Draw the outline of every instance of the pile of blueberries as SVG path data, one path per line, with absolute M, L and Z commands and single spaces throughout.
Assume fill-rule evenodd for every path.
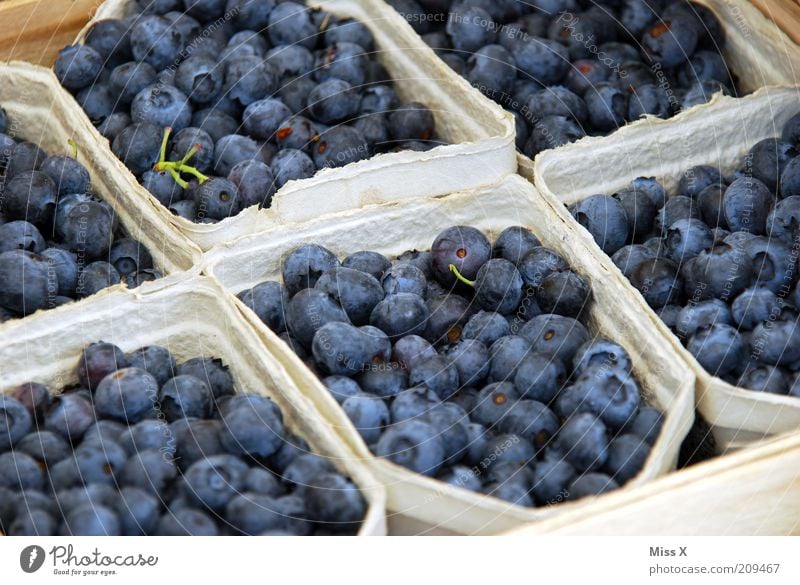
M 593 195 L 571 206 L 572 212 L 656 312 L 708 372 L 732 384 L 757 391 L 800 397 L 800 273 L 800 113 L 788 120 L 780 137 L 761 140 L 750 149 L 739 169 L 727 178 L 713 166 L 696 166 L 686 169 L 675 192 L 670 197 L 654 178 L 637 178 L 626 188 L 612 195 Z
M 291 180 L 305 179 L 325 168 L 339 167 L 385 152 L 403 150 L 426 151 L 438 145 L 433 112 L 419 101 L 401 104 L 390 77 L 376 58 L 373 36 L 363 24 L 296 3 L 271 0 L 142 0 L 132 3 L 137 12 L 128 18 L 99 20 L 88 33 L 84 44 L 63 48 L 55 64 L 56 75 L 111 144 L 112 149 L 154 197 L 176 215 L 201 223 L 215 223 L 254 205 L 269 207 L 275 191 Z
M 679 111 L 706 102 L 717 92 L 734 93 L 736 84 L 720 52 L 725 46 L 725 35 L 716 17 L 707 7 L 684 0 L 387 0 L 455 72 L 461 74 L 474 86 L 516 116 L 517 147 L 532 158 L 540 151 L 570 143 L 587 135 L 604 135 L 647 114 L 667 119 Z
M 407 251 L 391 261 L 378 252 L 356 251 L 342 260 L 324 247 L 307 243 L 287 254 L 282 265 L 282 283 L 267 280 L 237 295 L 320 376 L 373 453 L 419 473 L 525 506 L 540 506 L 600 494 L 626 483 L 641 470 L 661 429 L 664 416 L 657 410 L 643 404 L 628 352 L 616 342 L 591 336 L 579 319 L 592 302 L 589 284 L 555 251 L 543 246 L 532 232 L 520 226 L 506 228 L 492 245 L 479 229 L 459 225 L 440 232 L 429 251 Z
M 197 357 L 178 364 L 166 348 L 151 345 L 126 354 L 110 343 L 98 342 L 85 347 L 76 370 L 80 383 L 52 396 L 44 385 L 29 382 L 0 397 L 0 532 L 9 535 L 279 535 L 356 534 L 366 512 L 366 503 L 355 484 L 334 469 L 327 460 L 310 452 L 307 443 L 284 428 L 282 412 L 273 400 L 255 393 L 235 393 L 232 376 L 220 359 Z
M 86 168 L 72 156 L 65 154 L 49 155 L 36 144 L 26 141 L 18 141 L 5 132 L 10 129 L 5 110 L 0 107 L 0 322 L 32 314 L 38 310 L 56 307 L 93 294 L 107 287 L 124 282 L 132 288 L 161 276 L 153 267 L 151 255 L 141 244 L 123 234 L 111 206 L 91 193 L 90 176 Z

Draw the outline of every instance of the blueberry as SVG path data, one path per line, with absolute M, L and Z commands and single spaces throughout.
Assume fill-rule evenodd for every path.
M 34 143 L 23 141 L 14 145 L 8 157 L 6 165 L 5 174 L 7 179 L 13 178 L 20 174 L 32 171 L 38 171 L 42 163 L 47 156 L 47 153 Z
M 316 167 L 312 159 L 303 151 L 292 148 L 285 148 L 277 153 L 273 158 L 270 165 L 274 175 L 275 188 L 279 189 L 288 182 L 294 180 L 301 180 L 313 176 L 316 171 Z
M 80 298 L 90 296 L 104 289 L 115 285 L 121 283 L 121 276 L 114 266 L 106 262 L 101 261 L 97 261 L 89 264 L 82 270 L 78 277 L 78 282 L 76 288 L 76 295 Z
M 762 237 L 751 238 L 743 244 L 747 258 L 751 263 L 753 270 L 752 281 L 754 285 L 767 288 L 777 293 L 786 288 L 786 284 L 793 280 L 797 269 L 797 260 L 796 253 L 783 241 Z
M 36 490 L 41 490 L 44 485 L 44 477 L 38 462 L 33 457 L 21 452 L 17 452 L 11 451 L 0 454 L 0 488 L 7 488 L 13 491 L 19 491 L 31 489 Z
M 393 424 L 423 416 L 440 403 L 440 400 L 437 394 L 425 387 L 418 387 L 400 392 L 391 403 L 390 408 L 391 421 Z
M 485 485 L 482 491 L 484 494 L 493 496 L 516 505 L 529 507 L 533 506 L 533 501 L 528 492 L 528 487 L 519 482 L 506 482 L 504 483 L 492 483 Z
M 24 250 L 39 254 L 45 249 L 46 244 L 39 231 L 34 225 L 25 221 L 17 220 L 0 225 L 0 253 L 6 252 L 10 250 Z
M 283 440 L 284 430 L 281 418 L 277 416 L 272 405 L 268 403 L 253 403 L 240 405 L 222 414 L 223 428 L 220 438 L 223 447 L 231 453 L 249 455 L 256 457 L 267 457 L 277 452 Z
M 601 364 L 585 370 L 573 384 L 563 390 L 556 399 L 555 408 L 560 416 L 567 418 L 577 413 L 592 413 L 610 428 L 620 428 L 637 411 L 640 401 L 639 387 L 633 377 L 623 370 L 610 368 Z
M 571 271 L 551 273 L 543 279 L 536 293 L 536 301 L 544 312 L 557 314 L 570 317 L 578 317 L 591 299 L 591 290 L 587 282 L 579 275 Z
M 638 177 L 631 182 L 628 188 L 634 190 L 643 192 L 648 196 L 657 208 L 663 207 L 667 199 L 666 189 L 653 177 Z
M 12 178 L 7 174 L 6 179 L 3 210 L 6 217 L 23 220 L 44 228 L 52 219 L 58 193 L 56 185 L 46 172 L 32 170 L 18 173 Z
M 525 439 L 534 446 L 537 450 L 542 449 L 547 445 L 552 437 L 557 433 L 560 426 L 558 417 L 545 405 L 534 400 L 519 400 L 498 423 L 498 428 L 501 432 L 516 435 Z
M 381 398 L 374 395 L 362 393 L 345 399 L 342 403 L 342 408 L 358 432 L 367 444 L 375 442 L 380 438 L 382 430 L 389 422 L 390 417 L 388 408 Z
M 636 476 L 644 467 L 650 452 L 650 445 L 638 436 L 630 434 L 623 434 L 612 439 L 609 444 L 608 451 L 608 458 L 605 465 L 605 469 L 609 476 L 619 485 L 624 485 Z
M 129 427 L 118 436 L 117 442 L 125 449 L 129 456 L 141 451 L 158 449 L 167 454 L 174 454 L 175 450 L 175 443 L 173 435 L 168 424 L 162 420 L 150 419 L 146 419 Z
M 687 349 L 711 375 L 724 376 L 740 365 L 745 358 L 746 348 L 740 334 L 733 327 L 722 324 L 714 324 L 704 329 L 700 329 L 688 340 Z
M 294 115 L 281 123 L 280 127 L 275 134 L 277 144 L 283 149 L 295 149 L 310 153 L 312 149 L 319 140 L 319 133 L 317 127 L 307 118 L 303 116 Z
M 184 195 L 182 188 L 176 183 L 171 175 L 166 171 L 159 171 L 151 170 L 144 172 L 141 178 L 141 183 L 163 206 L 170 206 L 174 203 L 177 203 Z M 188 130 L 184 128 L 181 132 Z
M 286 330 L 286 319 L 285 312 L 289 303 L 289 298 L 286 289 L 279 282 L 267 281 L 242 291 L 236 296 L 262 320 L 261 321 L 276 333 L 279 333 Z
M 75 98 L 78 103 L 94 125 L 100 125 L 114 110 L 117 106 L 117 102 L 108 83 L 102 82 L 96 82 L 90 86 L 79 91 Z
M 100 419 L 85 431 L 81 444 L 84 445 L 91 443 L 97 443 L 102 444 L 105 442 L 119 443 L 121 436 L 129 427 L 119 422 L 108 419 Z
M 529 78 L 545 86 L 557 84 L 564 76 L 570 68 L 570 62 L 568 50 L 561 44 L 555 41 L 539 37 L 531 36 L 519 40 L 515 45 L 513 54 L 521 77 Z
M 434 392 L 443 400 L 450 398 L 459 388 L 459 380 L 458 369 L 444 357 L 438 356 L 425 359 L 412 366 L 409 373 L 409 385 L 413 386 L 423 386 L 428 388 Z
M 528 441 L 518 435 L 508 434 L 502 434 L 490 438 L 485 445 L 481 460 L 479 464 L 482 470 L 491 472 L 495 467 L 510 463 L 520 467 L 528 465 L 533 466 L 536 455 L 536 450 Z
M 96 420 L 94 411 L 90 402 L 80 394 L 62 394 L 53 398 L 51 407 L 48 411 L 45 420 L 45 428 L 56 433 L 66 440 L 74 443 L 78 442 L 86 431 Z
M 211 389 L 215 398 L 233 394 L 234 390 L 234 384 L 232 376 L 221 360 L 217 358 L 201 357 L 196 357 L 188 360 L 180 365 L 177 370 L 177 375 L 191 375 L 207 383 Z
M 66 514 L 59 533 L 63 536 L 119 536 L 122 532 L 119 518 L 114 510 L 104 506 L 91 504 L 87 504 L 73 510 Z
M 627 424 L 624 430 L 627 433 L 635 435 L 641 438 L 650 445 L 654 445 L 659 436 L 664 423 L 664 415 L 657 409 L 643 405 L 636 414 Z
M 311 18 L 311 14 L 308 8 L 300 4 L 291 1 L 277 4 L 270 13 L 267 31 L 273 46 L 298 44 L 310 49 L 317 43 L 317 28 Z
M 571 362 L 578 349 L 589 339 L 589 335 L 585 327 L 578 321 L 572 318 L 556 315 L 540 315 L 532 319 L 521 328 L 520 335 L 529 341 L 533 352 L 545 353 L 556 357 L 566 364 Z
M 31 414 L 22 402 L 10 396 L 0 395 L 0 452 L 6 451 L 12 447 L 30 431 L 33 422 Z
M 720 82 L 715 80 L 706 80 L 697 82 L 688 89 L 681 100 L 681 109 L 685 110 L 696 105 L 700 105 L 709 102 L 714 95 L 720 92 L 726 95 L 731 94 L 726 86 Z
M 105 483 L 114 486 L 117 480 L 116 476 L 122 471 L 126 463 L 127 454 L 123 448 L 111 440 L 105 441 L 83 442 L 74 450 L 74 461 L 78 480 L 84 484 Z
M 135 423 L 151 413 L 158 394 L 158 381 L 146 371 L 138 368 L 123 368 L 107 376 L 98 384 L 95 394 L 95 408 L 99 415 L 131 423 Z
M 95 49 L 88 45 L 71 45 L 60 50 L 54 66 L 55 73 L 62 85 L 69 90 L 75 92 L 88 86 L 93 83 L 100 73 L 104 62 L 103 58 Z
M 384 273 L 381 280 L 381 284 L 384 291 L 387 295 L 401 293 L 410 293 L 424 298 L 427 288 L 427 280 L 423 271 L 411 264 L 403 263 L 398 263 L 388 268 Z
M 210 218 L 216 220 L 221 220 L 236 214 L 242 209 L 243 201 L 235 184 L 228 180 L 220 177 L 213 177 L 195 189 L 194 198 L 198 219 Z
M 31 416 L 33 421 L 37 423 L 42 423 L 46 413 L 51 403 L 51 397 L 46 386 L 33 382 L 28 382 L 10 390 L 8 396 L 15 399 L 24 405 Z
M 474 279 L 481 267 L 489 260 L 491 252 L 491 245 L 484 235 L 475 228 L 464 226 L 455 226 L 445 230 L 436 237 L 431 248 L 433 269 L 436 277 L 443 285 L 452 286 L 458 281 L 449 267 L 452 263 L 463 277 L 469 279 Z
M 641 85 L 631 90 L 628 102 L 627 120 L 634 121 L 646 115 L 655 116 L 661 118 L 668 118 L 671 114 L 671 100 L 670 96 L 663 88 L 658 85 L 650 83 Z
M 202 172 L 208 172 L 214 163 L 215 147 L 214 141 L 209 133 L 200 128 L 190 126 L 180 130 L 172 136 L 170 149 L 168 155 L 169 159 L 174 160 L 180 160 L 189 153 L 193 147 L 196 151 L 189 163 L 193 167 Z
M 238 122 L 229 115 L 217 109 L 206 109 L 194 112 L 192 119 L 191 126 L 204 130 L 212 139 L 215 142 L 227 135 L 233 134 L 238 130 L 239 126 Z
M 409 387 L 408 380 L 408 372 L 398 364 L 393 362 L 385 364 L 377 364 L 367 368 L 359 374 L 356 386 L 362 388 L 367 393 L 376 395 L 382 398 L 388 398 L 393 397 Z
M 310 91 L 307 101 L 308 111 L 315 119 L 324 124 L 332 124 L 347 120 L 359 111 L 360 95 L 351 84 L 341 79 L 332 78 L 322 82 Z
M 201 379 L 188 375 L 178 375 L 162 385 L 158 395 L 159 403 L 168 421 L 172 421 L 182 418 L 196 417 L 203 418 L 209 416 L 212 408 L 213 395 L 207 384 Z
M 159 159 L 159 149 L 163 135 L 161 128 L 154 124 L 148 122 L 133 123 L 120 132 L 114 139 L 112 143 L 112 149 L 115 155 L 137 176 L 152 168 Z
M 684 277 L 687 297 L 699 300 L 718 298 L 727 301 L 741 293 L 750 283 L 752 275 L 752 269 L 750 263 L 746 261 L 746 253 L 742 246 L 731 245 L 725 243 L 717 245 L 709 251 L 703 252 L 682 267 L 682 273 Z
M 114 240 L 114 231 L 115 219 L 113 211 L 104 203 L 93 201 L 87 201 L 65 208 L 64 218 L 56 217 L 56 231 L 63 239 L 63 247 L 76 254 L 80 253 L 87 259 L 101 259 L 107 254 Z
M 682 263 L 696 256 L 701 252 L 711 248 L 713 243 L 713 235 L 709 227 L 699 219 L 680 219 L 669 226 L 665 236 L 666 254 L 674 262 Z
M 629 109 L 629 96 L 613 84 L 608 82 L 600 82 L 586 92 L 584 96 L 588 113 L 588 118 L 593 127 L 603 132 L 611 131 L 624 125 Z
M 48 307 L 49 300 L 58 290 L 58 285 L 55 274 L 50 270 L 48 260 L 40 255 L 24 250 L 17 249 L 0 253 L 0 306 L 23 316 L 31 314 L 40 309 Z
M 233 134 L 220 138 L 217 142 L 214 149 L 214 172 L 225 176 L 229 175 L 234 167 L 238 164 L 247 161 L 254 160 L 259 161 L 263 160 L 259 144 L 254 140 L 245 136 Z M 214 178 L 204 183 L 201 187 L 209 184 L 210 182 L 219 179 Z
M 539 120 L 551 116 L 562 116 L 574 120 L 577 124 L 582 125 L 587 121 L 588 115 L 587 105 L 582 98 L 563 86 L 552 86 L 538 91 L 532 94 L 527 103 L 528 111 L 533 112 Z
M 446 26 L 446 31 L 456 51 L 469 53 L 473 53 L 484 47 L 493 43 L 496 37 L 496 28 L 488 12 L 478 6 L 469 6 L 465 4 L 456 7 L 455 11 L 450 14 Z
M 540 152 L 551 149 L 579 140 L 586 135 L 585 131 L 570 118 L 564 116 L 552 115 L 536 121 L 531 130 L 530 136 L 523 149 L 524 154 L 533 159 Z
M 766 185 L 771 192 L 775 192 L 778 186 L 780 178 L 788 163 L 799 154 L 792 143 L 784 142 L 776 138 L 769 138 L 757 142 L 750 150 L 746 158 L 746 164 L 751 170 L 753 177 Z
M 317 331 L 328 323 L 337 322 L 347 322 L 347 317 L 341 306 L 324 291 L 316 289 L 305 289 L 294 296 L 288 304 L 286 314 L 286 324 L 289 331 L 303 346 L 310 347 Z
M 254 160 L 245 160 L 232 167 L 227 179 L 236 187 L 241 200 L 240 205 L 242 209 L 255 205 L 265 208 L 270 207 L 275 188 L 273 175 L 269 166 L 262 162 Z
M 306 244 L 292 251 L 285 259 L 282 266 L 282 275 L 284 284 L 291 297 L 303 289 L 313 287 L 324 272 L 339 265 L 339 261 L 335 255 L 324 247 L 312 244 Z
M 536 289 L 540 287 L 545 278 L 551 274 L 557 272 L 561 272 L 569 270 L 569 266 L 566 260 L 559 254 L 550 248 L 542 247 L 535 247 L 524 256 L 517 266 L 525 284 Z
M 561 459 L 546 459 L 536 465 L 534 472 L 534 480 L 532 492 L 538 504 L 551 504 L 558 503 L 566 499 L 570 485 L 576 477 L 575 469 L 568 463 Z
M 693 54 L 698 42 L 698 31 L 691 26 L 689 18 L 679 13 L 673 19 L 661 20 L 645 31 L 642 40 L 643 49 L 648 57 L 665 68 L 670 68 L 682 64 Z
M 480 491 L 482 486 L 481 481 L 476 474 L 471 468 L 461 465 L 455 465 L 440 472 L 436 479 L 453 486 L 463 488 L 472 491 Z
M 732 182 L 725 191 L 723 198 L 722 208 L 726 222 L 731 231 L 746 231 L 760 236 L 766 233 L 767 217 L 772 209 L 774 203 L 774 199 L 767 186 L 756 178 L 742 177 Z
M 250 535 L 258 534 L 266 530 L 283 528 L 286 523 L 286 519 L 281 513 L 274 499 L 270 496 L 248 492 L 237 494 L 227 503 L 224 513 L 225 519 L 229 525 L 237 534 Z
M 470 317 L 463 328 L 461 335 L 462 339 L 475 339 L 480 341 L 489 346 L 499 339 L 511 333 L 508 321 L 498 313 L 481 311 Z
M 648 195 L 644 191 L 628 187 L 612 195 L 616 200 L 620 202 L 624 209 L 628 220 L 628 230 L 631 238 L 635 241 L 641 241 L 651 232 L 654 220 L 657 213 L 657 208 Z
M 58 523 L 54 515 L 46 510 L 27 506 L 20 510 L 13 522 L 8 526 L 8 536 L 55 536 Z
M 404 467 L 421 474 L 431 476 L 435 475 L 444 461 L 446 453 L 442 439 L 433 426 L 420 420 L 407 420 L 388 427 L 379 440 L 376 447 L 376 454 Z
M 152 66 L 157 71 L 164 69 L 173 63 L 183 47 L 183 40 L 179 31 L 171 25 L 169 20 L 161 16 L 148 15 L 140 17 L 133 25 L 130 32 L 131 49 L 134 59 L 138 62 L 144 61 Z
M 470 414 L 471 420 L 491 428 L 498 424 L 500 420 L 511 412 L 515 406 L 520 400 L 520 396 L 516 388 L 511 382 L 504 381 L 490 384 L 485 387 L 479 392 L 474 410 Z
M 166 348 L 159 346 L 146 346 L 133 351 L 125 356 L 130 367 L 135 367 L 143 369 L 149 372 L 157 381 L 159 385 L 163 385 L 166 381 L 175 376 L 177 367 L 175 359 L 170 352 Z
M 273 139 L 278 129 L 281 125 L 283 121 L 291 117 L 292 112 L 281 100 L 273 98 L 269 98 L 252 102 L 245 110 L 243 116 L 243 125 L 246 132 L 252 137 L 264 140 L 268 140 Z
M 421 297 L 410 293 L 397 293 L 386 297 L 375 306 L 370 317 L 370 323 L 384 331 L 391 338 L 397 339 L 407 335 L 419 335 L 425 332 L 429 311 Z
M 797 320 L 788 321 L 780 320 L 774 321 L 770 320 L 760 324 L 754 328 L 750 344 L 754 356 L 760 361 L 768 365 L 789 366 L 800 360 L 800 327 Z
M 614 253 L 627 242 L 629 235 L 627 213 L 621 203 L 614 198 L 602 195 L 593 195 L 573 205 L 571 209 L 573 215 L 582 226 L 587 229 L 604 252 L 610 255 Z
M 587 497 L 598 496 L 618 488 L 619 484 L 606 474 L 600 473 L 587 473 L 574 480 L 568 489 L 569 500 L 576 500 Z
M 489 97 L 496 100 L 498 92 L 504 96 L 513 89 L 513 85 L 517 75 L 516 64 L 512 55 L 506 48 L 497 44 L 491 44 L 482 47 L 469 56 L 463 76 L 476 88 Z
M 470 386 L 479 384 L 488 375 L 490 364 L 490 354 L 488 348 L 480 341 L 473 339 L 466 339 L 459 342 L 448 349 L 446 355 L 455 367 L 458 373 L 459 382 L 463 386 Z
M 487 261 L 478 271 L 474 282 L 475 290 L 475 297 L 482 308 L 486 310 L 506 314 L 514 310 L 521 303 L 523 280 L 513 263 L 502 258 L 496 258 Z
M 596 84 L 608 81 L 612 71 L 602 63 L 592 59 L 579 59 L 572 62 L 571 67 L 567 73 L 563 81 L 565 86 L 570 90 L 577 95 L 582 96 Z
M 322 274 L 316 283 L 314 288 L 324 292 L 341 305 L 351 323 L 359 326 L 367 323 L 374 308 L 384 298 L 384 292 L 379 282 L 372 276 L 354 269 L 342 267 L 335 267 Z
M 207 514 L 199 510 L 191 508 L 184 508 L 174 511 L 176 512 L 168 511 L 162 515 L 155 532 L 159 536 L 218 536 L 219 532 L 214 520 Z
M 640 262 L 633 270 L 630 275 L 631 284 L 640 292 L 651 307 L 657 309 L 680 300 L 682 296 L 683 280 L 679 274 L 677 264 L 667 258 L 655 258 Z
M 554 448 L 577 472 L 582 473 L 599 469 L 605 464 L 608 454 L 608 444 L 605 425 L 593 415 L 588 413 L 578 413 L 566 420 L 554 441 Z
M 334 397 L 341 405 L 346 399 L 361 393 L 362 389 L 356 381 L 346 376 L 338 375 L 325 377 L 322 381 Z
M 116 269 L 121 276 L 126 276 L 144 269 L 149 269 L 153 267 L 152 258 L 148 251 L 138 242 L 130 238 L 122 238 L 115 241 L 112 245 L 109 251 L 109 261 Z
M 428 358 L 437 356 L 437 353 L 433 346 L 425 339 L 417 335 L 408 335 L 397 340 L 394 345 L 392 359 L 405 369 L 409 369 L 418 363 Z
M 786 196 L 777 203 L 767 219 L 767 233 L 772 237 L 783 241 L 787 243 L 792 242 L 798 235 L 798 226 L 800 223 L 800 189 L 797 195 Z
M 508 380 L 513 380 L 517 369 L 524 359 L 531 351 L 531 344 L 529 340 L 519 335 L 510 335 L 499 339 L 490 346 L 489 350 L 491 355 L 490 368 L 488 379 L 491 382 L 496 382 Z
M 782 197 L 790 197 L 800 195 L 800 155 L 787 162 L 780 176 L 779 183 L 779 190 Z M 800 147 L 800 139 L 796 144 Z
M 783 395 L 789 393 L 790 383 L 789 377 L 785 372 L 778 368 L 771 366 L 762 366 L 755 368 L 747 368 L 738 379 L 736 385 L 745 388 L 756 391 Z
M 318 169 L 340 167 L 369 157 L 369 147 L 364 136 L 354 127 L 345 125 L 340 125 L 331 128 L 321 134 L 320 138 L 312 150 L 313 160 Z
M 234 104 L 245 108 L 265 96 L 273 95 L 279 86 L 278 69 L 258 55 L 241 55 L 230 59 L 225 66 L 225 84 L 223 88 L 225 97 L 232 100 Z
M 730 307 L 723 301 L 717 298 L 698 302 L 693 301 L 688 304 L 680 311 L 675 324 L 675 332 L 680 336 L 687 339 L 693 336 L 699 330 L 715 324 L 733 325 L 734 323 Z

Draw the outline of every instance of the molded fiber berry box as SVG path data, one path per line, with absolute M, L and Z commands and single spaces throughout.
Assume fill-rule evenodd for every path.
M 749 96 L 737 99 L 718 95 L 710 104 L 697 107 L 673 121 L 653 121 L 648 125 L 629 126 L 608 138 L 586 140 L 557 150 L 545 152 L 535 160 L 535 183 L 542 192 L 569 205 L 594 194 L 610 194 L 624 187 L 637 177 L 656 177 L 670 193 L 674 191 L 684 170 L 695 165 L 712 165 L 727 175 L 739 166 L 749 149 L 758 141 L 779 135 L 784 123 L 800 110 L 800 88 L 764 88 Z M 800 399 L 762 392 L 756 392 L 736 387 L 708 374 L 650 308 L 640 294 L 626 280 L 625 285 L 632 297 L 650 317 L 653 328 L 671 344 L 697 376 L 698 386 L 696 394 L 698 410 L 711 426 L 718 445 L 723 451 L 773 434 L 800 430 Z M 619 272 L 610 258 L 601 252 L 588 232 L 579 227 L 580 237 L 596 249 L 606 270 Z
M 710 8 L 718 18 L 725 34 L 726 44 L 723 53 L 730 70 L 737 78 L 740 92 L 751 93 L 763 87 L 795 85 L 800 79 L 800 47 L 774 22 L 768 18 L 748 0 L 693 0 Z M 527 156 L 519 155 L 519 173 L 534 181 L 533 162 Z M 650 116 L 628 125 L 650 127 L 654 131 L 660 127 L 661 119 Z M 680 113 L 670 119 L 679 122 L 686 113 Z M 596 140 L 592 138 L 585 138 L 578 142 Z
M 417 199 L 391 204 L 377 205 L 312 221 L 302 226 L 280 228 L 223 245 L 208 253 L 204 260 L 204 272 L 217 279 L 233 294 L 269 279 L 280 280 L 282 258 L 303 243 L 317 243 L 342 256 L 360 250 L 375 250 L 391 258 L 409 249 L 428 249 L 439 231 L 452 225 L 473 225 L 491 237 L 512 224 L 527 226 L 547 245 L 563 255 L 575 271 L 586 277 L 593 289 L 594 300 L 585 321 L 591 334 L 619 341 L 630 354 L 646 399 L 667 414 L 665 426 L 643 471 L 630 485 L 645 483 L 676 468 L 678 450 L 693 421 L 693 396 L 694 378 L 638 309 L 620 276 L 600 264 L 575 235 L 573 220 L 555 212 L 551 200 L 541 195 L 522 177 L 512 176 L 495 186 L 450 195 L 439 199 Z M 238 299 L 234 299 L 272 354 L 280 359 L 299 389 L 314 402 L 316 406 L 387 487 L 392 532 L 443 532 L 467 534 L 492 534 L 576 508 L 589 514 L 593 505 L 592 500 L 560 504 L 547 508 L 525 508 L 433 480 L 372 455 L 333 397 L 310 369 Z
M 594 507 L 590 516 L 574 511 L 509 532 L 509 536 L 529 537 L 538 535 L 677 536 L 775 536 L 800 535 L 800 432 L 764 442 L 750 448 L 694 466 L 646 485 L 606 497 Z
M 352 453 L 306 397 L 296 390 L 285 368 L 263 347 L 258 336 L 229 302 L 217 283 L 208 278 L 184 274 L 171 282 L 157 281 L 144 291 L 119 291 L 103 294 L 78 309 L 58 315 L 44 313 L 0 330 L 0 394 L 30 380 L 44 384 L 54 391 L 77 381 L 76 368 L 83 348 L 90 343 L 101 340 L 115 344 L 126 352 L 148 345 L 163 345 L 180 361 L 195 357 L 217 357 L 230 368 L 237 390 L 258 393 L 272 398 L 281 408 L 287 428 L 305 438 L 314 452 L 329 459 L 332 464 L 357 484 L 369 505 L 359 533 L 363 535 L 382 535 L 386 533 L 385 492 L 365 467 L 353 457 Z
M 396 83 L 395 88 L 405 102 L 422 101 L 434 112 L 438 136 L 448 143 L 426 152 L 409 151 L 384 154 L 339 168 L 325 169 L 308 179 L 288 183 L 273 197 L 271 209 L 261 210 L 253 207 L 213 225 L 196 223 L 174 216 L 165 208 L 161 208 L 162 215 L 205 251 L 219 243 L 264 230 L 283 223 L 304 221 L 321 215 L 409 197 L 439 196 L 458 190 L 493 184 L 517 170 L 514 142 L 514 122 L 510 115 L 484 98 L 438 59 L 433 52 L 409 29 L 395 26 L 396 13 L 385 5 L 373 1 L 332 0 L 312 4 L 339 15 L 358 19 L 369 28 L 375 38 L 379 59 Z M 99 19 L 123 17 L 131 0 L 107 0 L 79 36 L 80 43 L 90 26 Z M 158 205 L 145 188 L 136 189 L 137 197 Z M 96 139 L 105 145 L 105 139 L 95 132 Z
M 135 193 L 139 188 L 135 180 L 127 172 L 122 172 L 122 164 L 96 140 L 96 132 L 79 107 L 63 88 L 50 70 L 20 62 L 14 62 L 0 65 L 0 104 L 8 114 L 8 134 L 36 143 L 50 154 L 70 152 L 68 141 L 73 140 L 77 148 L 77 158 L 89 171 L 93 191 L 111 206 L 128 235 L 142 243 L 152 255 L 154 267 L 167 275 L 193 268 L 200 261 L 201 251 L 162 218 L 152 204 L 142 201 Z M 118 284 L 114 289 L 126 287 Z

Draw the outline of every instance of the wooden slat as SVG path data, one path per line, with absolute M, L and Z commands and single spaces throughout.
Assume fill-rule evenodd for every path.
M 21 60 L 50 67 L 54 62 L 59 50 L 66 45 L 71 44 L 81 29 L 89 20 L 100 3 L 98 0 L 1 0 L 0 6 L 0 61 Z
M 791 38 L 796 42 L 800 44 L 800 0 L 751 0 L 766 16 L 772 20 Z

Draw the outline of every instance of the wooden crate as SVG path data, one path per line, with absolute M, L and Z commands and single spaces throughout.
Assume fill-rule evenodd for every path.
M 20 60 L 49 67 L 53 65 L 60 49 L 72 43 L 78 33 L 92 17 L 102 2 L 101 0 L 0 0 L 0 21 L 3 25 L 0 34 L 0 61 Z

